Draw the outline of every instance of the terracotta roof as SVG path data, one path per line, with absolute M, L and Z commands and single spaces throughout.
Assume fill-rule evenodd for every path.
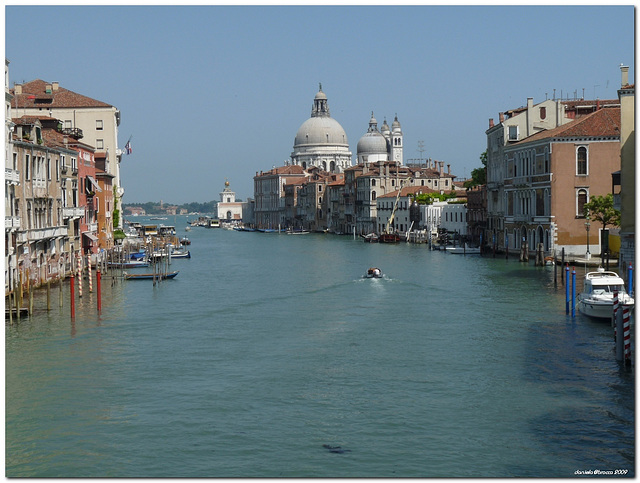
M 41 107 L 64 108 L 107 107 L 114 107 L 109 104 L 96 100 L 61 87 L 51 91 L 51 93 L 47 93 L 47 86 L 53 85 L 51 83 L 38 79 L 21 85 L 22 90 L 22 94 L 15 94 L 15 88 L 10 90 L 15 98 L 12 102 L 12 107 L 15 108 L 17 103 L 17 108 L 37 108 Z
M 612 107 L 610 108 L 602 108 L 579 119 L 559 127 L 553 129 L 542 131 L 526 138 L 513 145 L 550 138 L 568 138 L 591 137 L 615 137 L 620 135 L 620 107 Z

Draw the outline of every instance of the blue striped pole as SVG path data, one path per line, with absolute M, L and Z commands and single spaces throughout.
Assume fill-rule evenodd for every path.
M 572 313 L 572 317 L 575 317 L 575 300 L 576 286 L 575 288 L 576 276 L 575 267 L 573 267 L 572 274 L 572 279 L 571 283 L 572 287 L 572 301 L 571 299 L 572 307 L 571 311 Z
M 633 294 L 633 270 L 631 262 L 629 265 L 628 276 L 628 284 L 629 288 L 628 292 L 631 297 Z
M 565 278 L 567 282 L 566 285 L 566 314 L 569 314 L 570 303 L 569 288 L 569 267 L 567 263 L 565 270 L 566 272 L 566 276 Z

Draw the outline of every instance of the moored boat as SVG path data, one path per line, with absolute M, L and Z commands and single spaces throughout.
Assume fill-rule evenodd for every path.
M 375 243 L 379 241 L 379 238 L 377 234 L 375 233 L 370 233 L 366 235 L 361 235 L 365 242 L 370 243 Z
M 132 259 L 125 262 L 108 262 L 107 265 L 110 268 L 117 268 L 126 269 L 135 268 L 148 267 L 149 263 L 143 260 L 136 259 Z
M 634 299 L 626 292 L 624 281 L 617 273 L 610 271 L 606 271 L 600 267 L 597 272 L 589 272 L 585 275 L 583 291 L 578 296 L 578 310 L 583 314 L 593 318 L 604 319 L 611 319 L 613 312 L 613 308 L 614 292 L 618 291 L 618 296 L 619 304 L 632 310 L 634 306 Z
M 155 278 L 157 280 L 167 279 L 171 279 L 175 278 L 179 271 L 172 271 L 174 272 L 162 273 L 125 273 L 124 278 L 128 280 L 151 280 Z
M 445 249 L 447 253 L 456 254 L 480 254 L 481 252 L 480 247 L 470 247 L 466 244 L 463 246 L 458 246 L 454 247 L 452 246 L 447 246 Z
M 380 235 L 379 236 L 379 243 L 396 243 L 400 242 L 400 238 L 399 234 L 395 233 L 384 233 Z

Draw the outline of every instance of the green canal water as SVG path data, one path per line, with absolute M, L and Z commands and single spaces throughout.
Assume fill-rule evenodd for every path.
M 192 258 L 172 261 L 177 278 L 160 283 L 103 279 L 101 313 L 96 312 L 97 296 L 85 285 L 82 299 L 77 300 L 75 321 L 70 319 L 68 284 L 64 286 L 63 308 L 55 295 L 48 314 L 43 293 L 36 295 L 34 316 L 5 327 L 5 474 L 10 477 L 574 477 L 578 472 L 619 470 L 624 476 L 635 476 L 635 372 L 616 363 L 610 324 L 565 315 L 565 292 L 559 272 L 557 288 L 552 268 L 521 264 L 517 260 L 430 252 L 425 245 L 367 244 L 348 236 L 313 234 L 297 236 L 196 228 L 188 233 Z M 384 279 L 362 279 L 369 266 L 381 267 Z M 178 236 L 184 236 L 185 217 L 177 217 Z

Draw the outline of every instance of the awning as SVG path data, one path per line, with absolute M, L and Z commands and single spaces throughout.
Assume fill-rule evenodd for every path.
M 97 192 L 102 192 L 102 190 L 97 183 L 94 178 L 88 175 L 87 178 L 93 186 Z
M 97 237 L 92 233 L 87 232 L 83 233 L 83 235 L 90 239 L 93 242 L 97 242 L 99 241 L 98 237 Z

